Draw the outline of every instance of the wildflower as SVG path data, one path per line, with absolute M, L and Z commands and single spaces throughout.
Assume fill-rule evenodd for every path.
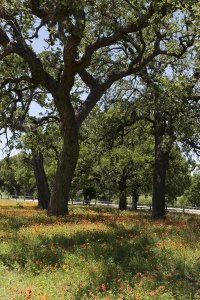
M 27 289 L 26 292 L 27 295 L 31 295 L 32 294 L 32 290 L 31 289 Z
M 148 293 L 152 296 L 156 295 L 157 290 L 156 292 L 156 290 L 152 290 L 152 291 Z
M 142 277 L 142 273 L 140 272 L 136 273 L 135 276 L 136 278 L 141 277 Z
M 157 289 L 158 291 L 163 290 L 165 290 L 165 286 L 163 285 L 159 286 Z
M 103 284 L 101 286 L 102 291 L 106 291 L 106 286 L 107 285 Z

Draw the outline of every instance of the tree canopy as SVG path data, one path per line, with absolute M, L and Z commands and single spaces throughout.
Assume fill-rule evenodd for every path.
M 67 203 L 74 174 L 79 154 L 79 138 L 81 126 L 97 103 L 104 101 L 107 94 L 123 80 L 130 81 L 139 76 L 144 79 L 145 70 L 151 70 L 151 66 L 157 63 L 174 66 L 178 60 L 187 59 L 187 55 L 193 55 L 195 62 L 199 47 L 199 31 L 197 18 L 199 18 L 198 1 L 181 1 L 176 0 L 162 1 L 144 1 L 124 0 L 108 2 L 103 0 L 61 1 L 33 0 L 20 1 L 10 0 L 3 0 L 0 5 L 0 67 L 1 71 L 0 90 L 2 100 L 1 113 L 3 117 L 2 128 L 23 125 L 28 125 L 32 132 L 36 130 L 34 126 L 53 119 L 59 122 L 62 143 L 57 164 L 57 169 L 48 207 L 49 214 L 58 215 L 65 215 L 68 211 Z M 32 100 L 47 108 L 47 114 L 40 119 L 27 117 Z M 36 40 L 42 44 L 42 48 L 40 52 L 35 51 L 34 46 Z M 132 92 L 136 91 L 133 85 Z

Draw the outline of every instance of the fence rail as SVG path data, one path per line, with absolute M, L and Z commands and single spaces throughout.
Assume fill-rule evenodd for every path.
M 0 194 L 0 199 L 9 200 L 20 200 L 29 201 L 33 201 L 38 200 L 36 197 L 27 195 L 4 195 Z
M 110 206 L 108 207 L 118 208 L 119 203 L 113 202 L 109 200 L 101 200 L 93 199 L 89 202 L 81 199 L 70 199 L 69 202 L 70 205 L 84 205 L 99 206 L 97 205 L 104 206 Z M 189 212 L 200 213 L 200 207 L 186 206 L 175 206 L 167 204 L 166 205 L 166 211 L 177 212 Z M 0 199 L 8 200 L 25 201 L 37 201 L 39 200 L 35 197 L 30 195 L 1 195 L 0 193 Z M 150 210 L 153 208 L 152 207 L 151 203 L 147 204 L 143 204 L 139 203 L 137 207 L 138 210 Z M 131 209 L 131 203 L 126 206 L 130 209 Z

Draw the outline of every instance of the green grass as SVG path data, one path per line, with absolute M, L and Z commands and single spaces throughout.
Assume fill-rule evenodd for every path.
M 120 213 L 116 210 L 112 209 L 86 207 L 82 208 L 78 207 L 72 209 L 69 217 L 63 218 L 47 217 L 44 212 L 37 210 L 34 203 L 28 205 L 23 202 L 19 204 L 4 201 L 0 203 L 0 299 L 38 299 L 42 300 L 72 299 L 76 300 L 93 299 L 134 299 L 138 300 L 155 299 L 200 299 L 200 216 L 168 215 L 166 219 L 161 221 L 152 221 L 147 212 L 124 212 Z

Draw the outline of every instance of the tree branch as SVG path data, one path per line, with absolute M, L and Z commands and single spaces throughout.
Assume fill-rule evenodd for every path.
M 32 77 L 32 83 L 36 84 L 36 85 L 40 84 L 43 86 L 53 94 L 55 94 L 58 83 L 53 77 L 44 70 L 43 65 L 41 61 L 37 56 L 35 52 L 25 43 L 25 38 L 24 40 L 20 31 L 20 28 L 17 23 L 13 18 L 9 17 L 9 24 L 13 30 L 13 35 L 16 42 L 12 41 L 11 40 L 8 35 L 4 32 L 2 28 L 0 28 L 0 45 L 4 47 L 2 48 L 8 49 L 9 47 L 9 54 L 14 53 L 18 55 L 24 59 L 27 63 L 30 69 Z M 5 22 L 7 18 L 8 20 L 8 16 L 4 16 Z
M 13 78 L 9 77 L 4 79 L 5 80 L 0 80 L 0 89 L 4 88 L 6 85 L 12 83 L 17 84 L 23 81 L 25 81 L 29 83 L 32 83 L 32 79 L 28 76 L 21 76 L 17 78 Z
M 147 13 L 139 17 L 138 20 L 133 23 L 129 23 L 124 25 L 124 26 L 119 27 L 116 32 L 115 32 L 111 35 L 107 37 L 97 38 L 99 39 L 92 44 L 91 44 L 86 47 L 85 52 L 79 64 L 80 64 L 80 69 L 87 68 L 90 64 L 92 57 L 93 53 L 97 50 L 104 47 L 109 46 L 117 42 L 121 39 L 127 34 L 137 32 L 148 26 L 150 18 L 157 12 L 157 7 L 155 6 L 154 8 L 153 0 L 147 12 Z M 160 12 L 161 11 L 163 16 L 165 16 L 168 12 L 168 8 L 172 6 L 168 3 L 164 3 L 160 8 Z

